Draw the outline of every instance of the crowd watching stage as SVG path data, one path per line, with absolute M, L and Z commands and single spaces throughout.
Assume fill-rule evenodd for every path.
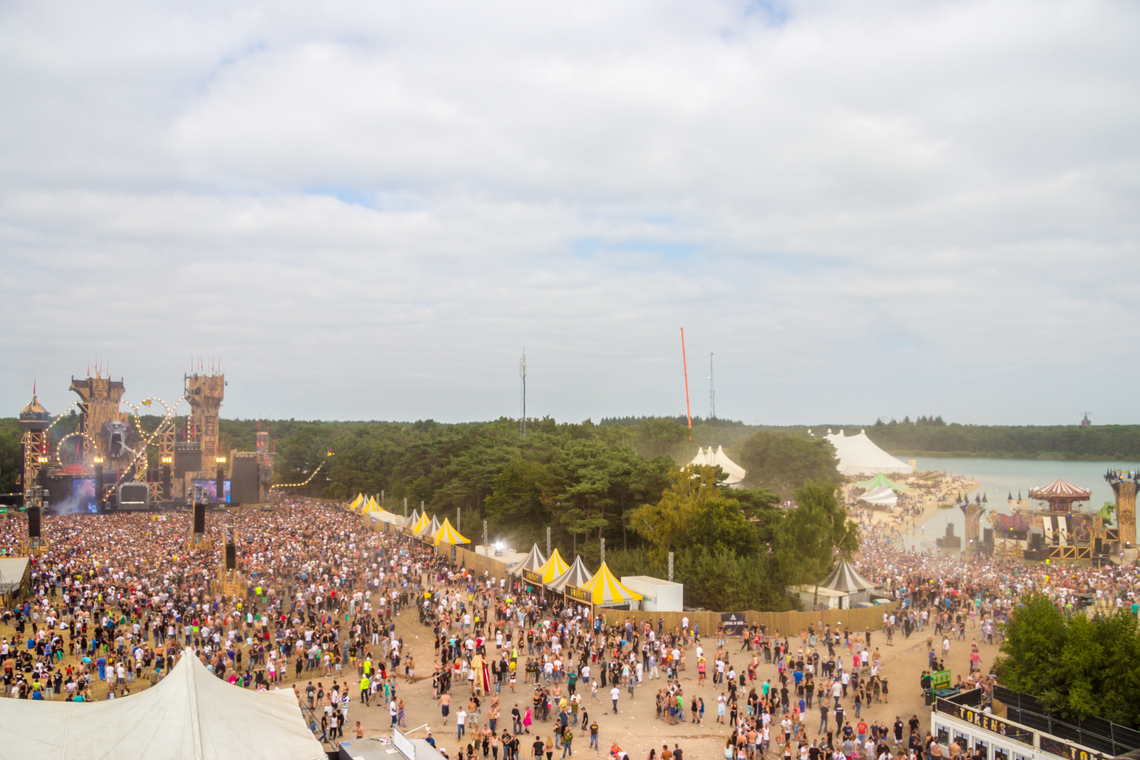
M 723 757 L 727 760 L 928 760 L 945 752 L 932 738 L 922 690 L 934 671 L 953 670 L 958 685 L 993 689 L 992 668 L 1006 619 L 1024 593 L 1043 592 L 1064 610 L 1091 604 L 1101 609 L 1138 608 L 1136 567 L 1025 564 L 1011 560 L 906 550 L 886 532 L 865 531 L 855 566 L 899 601 L 875 631 L 814 623 L 794 632 L 752 628 L 734 638 L 684 622 L 675 628 L 631 619 L 620 610 L 591 610 L 530 591 L 525 582 L 476 575 L 402 533 L 378 532 L 339 504 L 279 495 L 269 508 L 232 514 L 245 593 L 227 597 L 210 589 L 223 560 L 221 516 L 210 515 L 207 548 L 188 549 L 189 513 L 46 516 L 47 551 L 32 561 L 30 594 L 12 599 L 0 613 L 4 698 L 88 702 L 127 698 L 160 682 L 188 647 L 215 677 L 243 690 L 292 690 L 305 723 L 325 746 L 415 728 L 451 760 L 542 760 L 579 755 L 678 760 Z M 26 517 L 0 519 L 0 550 L 13 555 L 27 534 Z M 966 759 L 970 750 L 952 743 L 948 754 Z

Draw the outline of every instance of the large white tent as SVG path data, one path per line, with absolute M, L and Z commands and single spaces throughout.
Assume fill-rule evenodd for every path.
M 698 452 L 689 464 L 696 465 L 719 466 L 727 477 L 725 485 L 732 486 L 739 485 L 745 477 L 746 471 L 739 465 L 731 460 L 724 452 L 722 446 L 718 446 L 715 453 L 711 445 L 706 449 L 698 448 Z
M 832 434 L 830 429 L 825 437 L 835 448 L 839 462 L 839 471 L 846 476 L 864 476 L 878 474 L 909 474 L 914 472 L 914 467 L 898 459 L 881 449 L 868 438 L 864 430 L 853 436 L 845 436 L 842 430 L 837 434 Z
M 4 757 L 44 760 L 93 760 L 113 757 L 117 760 L 247 760 L 258 757 L 267 760 L 327 760 L 324 749 L 305 724 L 295 692 L 291 689 L 259 693 L 233 686 L 213 675 L 188 649 L 166 678 L 153 687 L 121 699 L 88 703 L 0 699 L 0 746 Z

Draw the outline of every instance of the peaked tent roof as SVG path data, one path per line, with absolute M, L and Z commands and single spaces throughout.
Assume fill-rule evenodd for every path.
M 731 460 L 723 451 L 723 447 L 719 445 L 715 453 L 710 445 L 707 450 L 700 448 L 690 464 L 696 465 L 719 466 L 727 476 L 725 485 L 736 485 L 743 481 L 746 471 L 739 465 Z
M 577 556 L 573 564 L 567 571 L 546 585 L 552 590 L 558 592 L 564 592 L 565 587 L 569 586 L 574 587 L 581 587 L 589 581 L 593 575 L 585 566 L 580 556 Z
M 845 436 L 842 430 L 837 434 L 831 434 L 830 429 L 825 437 L 834 447 L 839 461 L 839 471 L 846 476 L 867 476 L 877 474 L 913 474 L 914 468 L 882 450 L 869 439 L 863 429 L 855 436 Z
M 431 520 L 430 527 L 428 532 L 430 536 L 434 537 L 439 530 L 441 526 L 436 516 L 433 516 Z
M 591 594 L 593 604 L 597 605 L 612 604 L 620 604 L 643 599 L 642 595 L 634 592 L 622 584 L 603 561 L 600 568 L 589 581 L 579 588 Z
M 431 525 L 425 511 L 425 513 L 421 514 L 416 522 L 410 526 L 411 532 L 415 535 L 420 535 L 429 530 Z
M 515 576 L 521 576 L 522 570 L 527 570 L 537 573 L 546 562 L 536 542 L 530 551 L 518 562 L 510 566 L 508 573 Z
M 826 580 L 820 584 L 820 587 L 850 594 L 865 590 L 878 588 L 879 586 L 864 577 L 846 560 L 840 560 Z
M 887 486 L 881 486 L 870 490 L 858 497 L 859 501 L 874 505 L 892 507 L 896 506 L 898 502 L 898 496 Z
M 570 568 L 561 556 L 556 546 L 550 556 L 540 569 L 536 571 L 541 577 L 544 585 L 549 583 L 566 572 Z
M 447 518 L 446 518 L 438 531 L 433 534 L 433 544 L 438 546 L 441 542 L 454 545 L 470 543 L 470 539 L 463 536 L 453 527 Z
M 233 686 L 211 674 L 189 649 L 165 678 L 150 689 L 119 699 L 86 703 L 0 699 L 0 742 L 5 756 L 65 760 L 114 757 L 118 760 L 249 760 L 325 760 L 327 754 L 305 724 L 293 689 L 257 692 Z
M 1076 486 L 1062 479 L 1058 479 L 1046 485 L 1030 490 L 1029 495 L 1030 499 L 1071 501 L 1081 501 L 1091 499 L 1091 491 Z
M 869 491 L 883 487 L 887 487 L 896 492 L 909 490 L 908 486 L 893 482 L 880 472 L 879 474 L 869 480 L 858 483 L 856 485 Z
M 358 493 L 356 497 L 350 502 L 349 502 L 347 506 L 349 509 L 354 511 L 358 509 L 364 498 L 362 494 Z

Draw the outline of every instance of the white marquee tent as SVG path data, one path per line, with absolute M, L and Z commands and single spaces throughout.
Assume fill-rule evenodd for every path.
M 882 474 L 909 474 L 914 472 L 914 467 L 898 459 L 881 449 L 868 438 L 864 430 L 853 436 L 845 436 L 842 430 L 837 434 L 832 434 L 830 429 L 825 437 L 835 448 L 839 461 L 839 470 L 843 475 L 850 476 Z
M 118 760 L 238 760 L 326 760 L 325 750 L 306 726 L 293 689 L 259 693 L 233 686 L 211 674 L 189 649 L 165 678 L 153 687 L 122 699 L 85 703 L 0 699 L 0 746 L 5 757 L 45 760 L 93 760 L 112 757 Z
M 727 477 L 724 485 L 733 486 L 739 485 L 745 477 L 746 471 L 739 465 L 731 460 L 724 452 L 722 446 L 718 446 L 715 453 L 710 444 L 707 450 L 698 447 L 698 453 L 689 464 L 696 465 L 719 466 Z

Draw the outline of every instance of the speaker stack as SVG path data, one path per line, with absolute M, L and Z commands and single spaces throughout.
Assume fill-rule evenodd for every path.
M 193 506 L 193 533 L 197 535 L 205 535 L 205 505 L 201 503 L 195 503 Z

